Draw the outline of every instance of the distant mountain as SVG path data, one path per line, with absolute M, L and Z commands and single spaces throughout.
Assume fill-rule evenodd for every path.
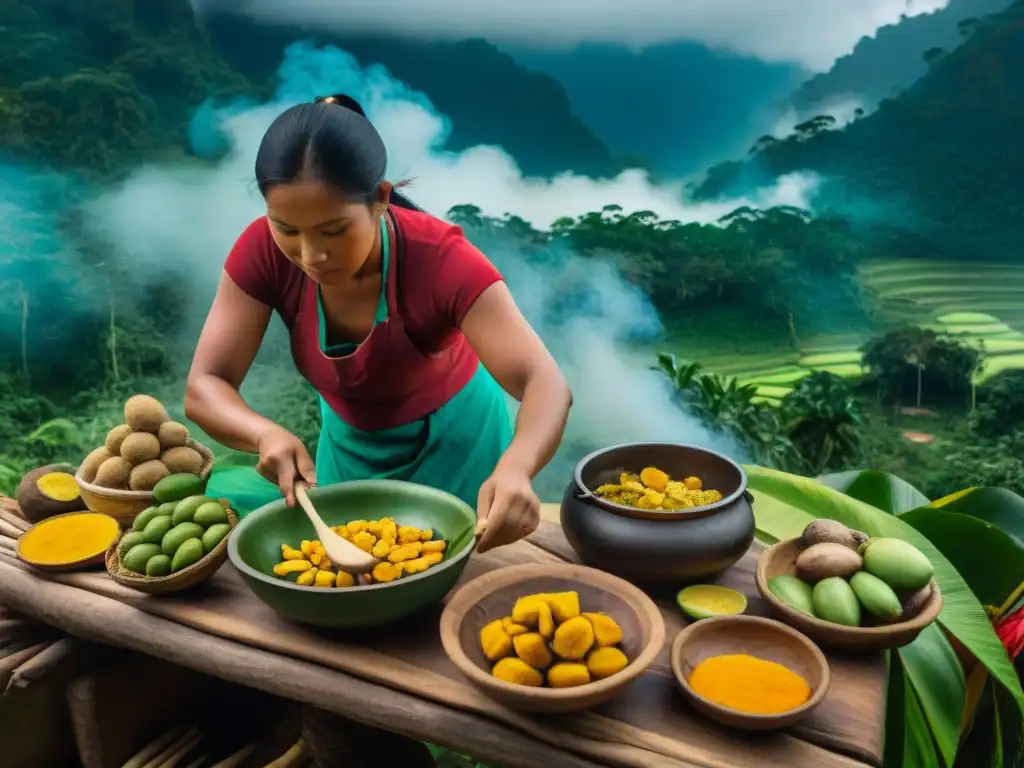
M 795 87 L 808 76 L 799 67 L 766 63 L 760 60 L 711 50 L 695 42 L 677 42 L 650 47 L 638 52 L 624 46 L 609 44 L 582 44 L 565 51 L 537 49 L 521 46 L 501 46 L 520 63 L 556 78 L 566 89 L 573 110 L 616 155 L 645 158 L 654 169 L 665 174 L 688 174 L 748 146 L 753 139 L 771 129 Z
M 821 192 L 821 202 L 842 207 L 848 213 L 906 224 L 931 237 L 932 256 L 1019 260 L 1024 236 L 1024 142 L 1020 141 L 1024 112 L 1024 0 L 1018 0 L 1004 12 L 984 19 L 966 42 L 951 53 L 934 57 L 927 74 L 897 98 L 883 101 L 879 109 L 839 130 L 830 130 L 827 119 L 807 123 L 794 135 L 782 141 L 764 140 L 748 158 L 714 167 L 694 192 L 699 200 L 735 195 L 789 172 L 811 168 L 829 179 Z
M 932 49 L 953 50 L 965 41 L 973 26 L 969 21 L 1005 10 L 1012 0 L 951 0 L 946 7 L 935 12 L 902 18 L 900 22 L 879 28 L 874 36 L 862 38 L 851 53 L 838 59 L 829 71 L 811 78 L 794 94 L 793 103 L 800 112 L 807 113 L 853 97 L 869 109 L 873 109 L 881 99 L 893 96 L 911 85 L 928 71 L 924 54 Z
M 553 78 L 530 70 L 486 41 L 426 42 L 404 39 L 336 34 L 322 29 L 261 23 L 239 14 L 213 9 L 202 10 L 201 22 L 215 50 L 236 69 L 259 83 L 273 78 L 286 45 L 301 39 L 337 46 L 355 56 L 364 65 L 378 62 L 413 89 L 424 92 L 439 111 L 452 119 L 453 129 L 447 148 L 457 150 L 483 144 L 499 145 L 512 155 L 527 175 L 550 176 L 567 170 L 598 177 L 612 175 L 620 169 L 611 152 L 573 112 L 563 87 Z

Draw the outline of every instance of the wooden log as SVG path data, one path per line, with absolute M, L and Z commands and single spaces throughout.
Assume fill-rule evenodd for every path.
M 0 535 L 8 538 L 14 540 L 18 539 L 25 531 L 3 520 L 0 520 Z
M 17 668 L 37 655 L 52 643 L 48 641 L 31 645 L 4 658 L 0 658 L 0 690 L 6 691 L 9 680 Z
M 39 625 L 24 619 L 4 619 L 0 621 L 0 647 L 8 643 L 14 642 L 21 638 L 29 637 L 33 631 L 37 629 Z
M 121 768 L 142 768 L 152 759 L 162 752 L 169 746 L 177 741 L 187 730 L 184 726 L 179 725 L 170 729 L 159 735 L 146 745 L 128 761 Z
M 140 746 L 166 730 L 179 720 L 181 712 L 190 710 L 195 702 L 205 695 L 215 681 L 208 677 L 163 661 L 138 654 L 119 651 L 112 662 L 74 680 L 67 686 L 68 706 L 83 768 L 120 768 L 138 752 Z M 140 694 L 145 696 L 145 706 L 135 705 Z M 155 759 L 154 755 L 147 758 L 147 763 Z M 145 695 L 159 691 L 159 695 Z M 165 745 L 165 751 L 172 745 Z
M 37 768 L 63 766 L 79 766 L 69 720 L 63 686 L 40 684 L 29 689 L 16 691 L 0 698 L 0 764 L 5 768 Z
M 411 696 L 312 663 L 273 654 L 163 620 L 122 603 L 54 582 L 43 582 L 24 571 L 3 568 L 5 603 L 22 613 L 81 637 L 146 653 L 189 668 L 286 698 L 318 707 L 363 723 L 469 753 L 481 760 L 515 768 L 600 768 L 602 764 L 540 741 L 487 718 Z
M 0 509 L 0 520 L 15 528 L 19 529 L 23 532 L 27 530 L 31 527 L 31 523 L 21 517 L 16 515 L 5 509 Z
M 24 663 L 15 670 L 8 684 L 8 690 L 24 688 L 31 684 L 44 681 L 65 683 L 95 668 L 110 652 L 103 647 L 71 636 L 66 636 L 59 639 L 30 660 Z

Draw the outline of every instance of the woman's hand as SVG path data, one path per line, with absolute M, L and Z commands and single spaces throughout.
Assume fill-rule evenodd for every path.
M 316 476 L 314 464 L 306 448 L 300 439 L 284 428 L 275 425 L 261 433 L 257 440 L 257 448 L 259 455 L 257 469 L 262 476 L 277 485 L 289 506 L 295 506 L 294 488 L 296 480 L 303 480 L 311 485 L 316 485 Z
M 481 487 L 478 498 L 478 521 L 486 523 L 486 531 L 482 534 L 477 548 L 480 553 L 492 548 L 512 543 L 535 531 L 540 521 L 540 502 L 532 488 L 530 475 L 527 471 L 499 464 L 495 471 Z

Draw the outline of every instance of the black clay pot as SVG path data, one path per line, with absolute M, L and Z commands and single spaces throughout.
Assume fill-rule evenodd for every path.
M 754 539 L 755 523 L 746 475 L 737 463 L 722 455 L 696 446 L 668 443 L 634 443 L 610 447 L 592 453 L 579 462 L 564 495 L 561 508 L 561 522 L 566 538 L 585 563 L 639 584 L 677 585 L 710 580 L 742 558 Z M 723 500 L 704 507 L 669 511 L 638 509 L 601 499 L 593 491 L 603 483 L 617 483 L 621 471 L 639 473 L 644 467 L 657 467 L 677 479 L 697 475 L 705 488 L 719 490 Z

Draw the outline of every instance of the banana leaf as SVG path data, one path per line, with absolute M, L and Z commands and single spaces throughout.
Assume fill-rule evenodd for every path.
M 916 488 L 904 480 L 892 474 L 875 470 L 854 470 L 821 476 L 817 480 L 827 486 L 891 514 L 896 514 L 930 504 L 930 500 Z
M 796 527 L 794 510 L 805 513 L 808 519 L 831 518 L 871 535 L 900 538 L 918 547 L 935 566 L 935 577 L 943 593 L 944 605 L 939 621 L 946 630 L 968 649 L 1009 692 L 1020 711 L 1024 714 L 1024 696 L 1019 679 L 981 604 L 968 585 L 947 558 L 920 532 L 899 518 L 811 479 L 759 467 L 746 467 L 750 487 L 755 494 L 755 512 L 758 528 L 780 539 L 791 537 Z M 904 664 L 924 663 L 921 658 L 937 659 L 945 657 L 945 649 L 932 648 L 916 649 L 900 656 Z M 948 746 L 959 741 L 959 724 L 936 736 L 936 743 L 949 764 Z M 941 675 L 943 670 L 930 663 L 928 671 L 910 673 L 911 686 L 916 679 L 924 687 L 933 675 Z M 948 710 L 922 713 L 928 723 L 949 724 Z M 956 680 L 946 675 L 950 688 L 961 692 L 956 706 L 963 707 L 963 673 Z M 935 703 L 927 698 L 919 703 L 923 709 Z
M 925 536 L 950 562 L 983 605 L 997 609 L 1017 594 L 1024 580 L 1024 545 L 994 525 L 980 518 L 967 514 L 929 507 L 923 507 L 903 513 L 899 519 L 909 524 Z M 963 499 L 968 500 L 975 494 L 971 494 Z
M 990 487 L 969 489 L 937 501 L 930 505 L 947 511 L 969 515 L 995 525 L 1008 535 L 1015 539 L 1019 546 L 1024 547 L 1024 498 L 1006 489 Z

